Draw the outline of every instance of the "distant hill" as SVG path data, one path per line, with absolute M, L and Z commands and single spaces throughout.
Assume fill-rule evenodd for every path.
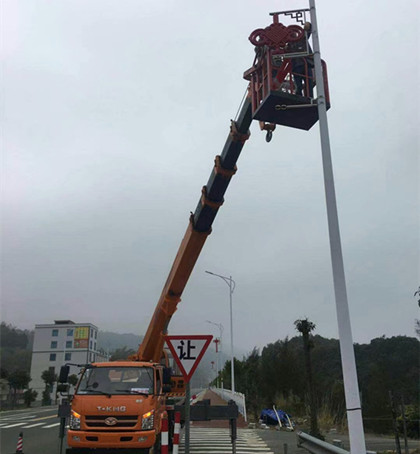
M 98 348 L 110 353 L 115 350 L 120 348 L 127 347 L 128 349 L 132 349 L 136 351 L 144 336 L 140 336 L 130 333 L 126 333 L 122 334 L 106 331 L 98 331 Z

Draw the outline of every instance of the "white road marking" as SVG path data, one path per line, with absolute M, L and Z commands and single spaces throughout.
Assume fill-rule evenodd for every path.
M 229 429 L 196 428 L 192 427 L 190 431 L 190 450 L 191 454 L 232 454 L 232 447 Z M 274 454 L 264 441 L 258 436 L 256 432 L 251 429 L 238 429 L 236 444 L 236 454 Z M 180 454 L 184 452 L 184 445 L 185 431 L 180 447 Z
M 24 425 L 26 423 L 16 423 L 18 424 L 6 425 L 8 426 L 3 426 L 2 429 L 5 429 L 15 427 Z
M 25 428 L 30 428 L 39 426 L 44 424 L 46 423 L 38 423 L 34 424 L 22 427 L 24 428 L 27 429 Z
M 51 424 L 47 426 L 44 426 L 41 428 L 46 429 L 54 427 L 59 426 L 60 423 L 59 422 L 57 423 Z
M 12 421 L 28 419 L 32 419 L 36 417 L 36 415 L 17 415 L 15 416 L 5 416 L 0 418 L 1 421 Z

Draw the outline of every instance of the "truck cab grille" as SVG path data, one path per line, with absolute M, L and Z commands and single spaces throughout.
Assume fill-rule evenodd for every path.
M 137 415 L 92 415 L 90 416 L 85 416 L 85 423 L 88 428 L 105 428 L 109 429 L 120 428 L 134 428 L 138 422 L 139 418 Z

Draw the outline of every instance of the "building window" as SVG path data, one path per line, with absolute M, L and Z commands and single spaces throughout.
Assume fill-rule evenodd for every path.
M 95 330 L 94 334 L 94 338 L 97 339 L 97 333 Z
M 56 361 L 56 355 L 57 354 L 54 353 L 50 354 L 50 361 Z
M 89 346 L 90 344 L 90 350 L 92 350 L 92 342 L 91 340 Z
M 66 350 L 68 348 L 72 348 L 72 341 L 66 341 Z
M 65 353 L 65 361 L 70 361 L 71 359 L 71 353 Z
M 53 349 L 57 348 L 57 341 L 51 341 L 51 347 L 49 348 Z
M 60 331 L 57 329 L 53 329 L 52 332 L 52 337 L 58 337 L 58 333 Z
M 96 342 L 94 342 L 94 351 L 96 351 Z
M 73 336 L 73 329 L 67 329 L 67 336 Z

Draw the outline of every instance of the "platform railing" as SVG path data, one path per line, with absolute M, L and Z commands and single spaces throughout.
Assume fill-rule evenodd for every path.
M 281 56 L 277 60 L 277 64 L 272 64 L 273 56 L 271 51 L 268 51 L 255 65 L 244 73 L 244 78 L 250 81 L 250 90 L 252 101 L 252 108 L 254 113 L 260 105 L 272 91 L 283 91 L 289 94 L 296 94 L 296 78 L 298 77 L 304 81 L 303 90 L 305 97 L 310 97 L 310 93 L 309 86 L 312 85 L 312 99 L 316 100 L 317 85 L 313 70 L 308 71 L 308 61 L 304 59 L 304 70 L 302 74 L 293 71 L 292 59 Z M 327 68 L 326 62 L 322 60 L 324 89 L 327 104 L 330 103 Z

